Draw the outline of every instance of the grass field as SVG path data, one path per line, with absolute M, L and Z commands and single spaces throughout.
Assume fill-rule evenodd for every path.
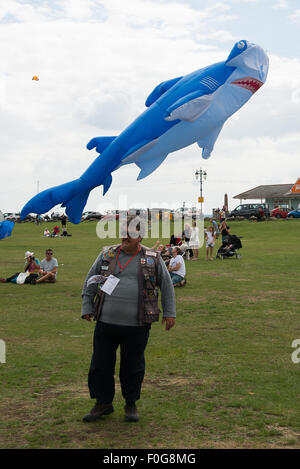
M 82 285 L 89 268 L 105 242 L 96 237 L 94 221 L 68 227 L 73 237 L 48 239 L 42 237 L 43 227 L 28 223 L 16 225 L 12 237 L 0 241 L 0 277 L 22 270 L 24 253 L 29 248 L 42 260 L 45 248 L 52 247 L 60 265 L 57 284 L 27 285 L 0 284 L 0 338 L 7 344 L 6 363 L 0 365 L 0 448 L 295 448 L 300 448 L 300 412 L 299 407 L 300 365 L 292 362 L 292 341 L 300 337 L 300 273 L 299 250 L 300 223 L 297 219 L 256 223 L 245 221 L 231 223 L 231 232 L 242 237 L 241 259 L 206 261 L 203 247 L 198 262 L 187 262 L 188 281 L 186 286 L 175 290 L 177 299 L 177 326 L 166 332 L 159 322 L 153 325 L 146 353 L 146 375 L 138 407 L 141 418 L 137 424 L 125 423 L 119 383 L 117 387 L 114 413 L 93 424 L 82 423 L 82 417 L 92 406 L 87 387 L 87 376 L 91 355 L 94 324 L 80 319 Z M 148 240 L 145 244 L 152 245 L 154 240 Z

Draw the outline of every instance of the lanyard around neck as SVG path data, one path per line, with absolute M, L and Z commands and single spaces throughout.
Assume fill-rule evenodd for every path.
M 120 266 L 121 271 L 124 270 L 124 269 L 131 261 L 139 252 L 141 249 L 141 247 L 139 247 L 135 254 L 124 264 L 124 266 L 121 265 L 119 261 L 119 256 L 121 249 L 121 245 L 120 247 L 117 254 L 117 261 L 119 268 Z

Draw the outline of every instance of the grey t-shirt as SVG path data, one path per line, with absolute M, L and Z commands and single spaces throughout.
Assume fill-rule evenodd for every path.
M 58 267 L 58 264 L 57 259 L 52 257 L 50 261 L 48 261 L 45 259 L 42 260 L 40 265 L 42 270 L 46 272 L 51 272 L 54 267 Z M 56 274 L 55 275 L 56 277 Z
M 121 325 L 134 326 L 139 326 L 138 313 L 138 298 L 139 294 L 138 275 L 138 266 L 141 261 L 141 255 L 140 253 L 132 259 L 122 271 L 117 263 L 113 275 L 120 279 L 120 281 L 114 290 L 111 295 L 105 295 L 101 317 L 101 322 Z M 158 266 L 158 282 L 161 292 L 161 301 L 163 309 L 163 316 L 168 317 L 175 317 L 176 315 L 174 290 L 169 273 L 163 260 L 160 258 Z M 99 274 L 103 257 L 102 252 L 96 260 L 88 274 L 84 285 L 82 295 L 83 299 L 82 306 L 82 315 L 93 313 L 93 300 L 97 290 L 97 284 L 90 284 L 87 288 L 87 281 L 91 276 Z M 119 257 L 119 263 L 123 266 L 132 257 L 121 250 Z

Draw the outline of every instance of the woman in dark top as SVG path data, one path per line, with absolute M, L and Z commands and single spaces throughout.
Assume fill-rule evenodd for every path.
M 225 236 L 229 235 L 229 230 L 230 232 L 229 228 L 230 228 L 227 224 L 225 219 L 224 217 L 221 221 L 220 229 L 222 237 L 222 243 L 224 240 Z

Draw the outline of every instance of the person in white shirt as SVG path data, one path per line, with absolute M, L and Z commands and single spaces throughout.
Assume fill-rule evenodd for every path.
M 168 268 L 171 278 L 172 282 L 174 286 L 183 286 L 187 283 L 185 278 L 186 272 L 184 260 L 182 256 L 180 253 L 181 251 L 179 247 L 175 246 L 172 250 L 172 256 L 173 256 L 170 261 Z
M 210 259 L 213 260 L 213 248 L 215 244 L 216 235 L 214 231 L 214 227 L 213 226 L 209 226 L 208 231 L 205 232 L 206 242 L 206 260 L 208 260 L 209 252 L 210 254 Z
M 194 253 L 192 260 L 198 260 L 198 253 L 200 245 L 199 236 L 199 229 L 197 226 L 196 221 L 193 221 L 192 225 L 192 229 L 189 242 L 189 248 L 193 249 L 193 253 Z
M 39 277 L 36 283 L 40 283 L 44 282 L 51 283 L 55 283 L 56 281 L 57 272 L 58 264 L 57 259 L 53 257 L 53 253 L 52 249 L 47 249 L 46 252 L 46 258 L 41 261 L 39 273 Z

